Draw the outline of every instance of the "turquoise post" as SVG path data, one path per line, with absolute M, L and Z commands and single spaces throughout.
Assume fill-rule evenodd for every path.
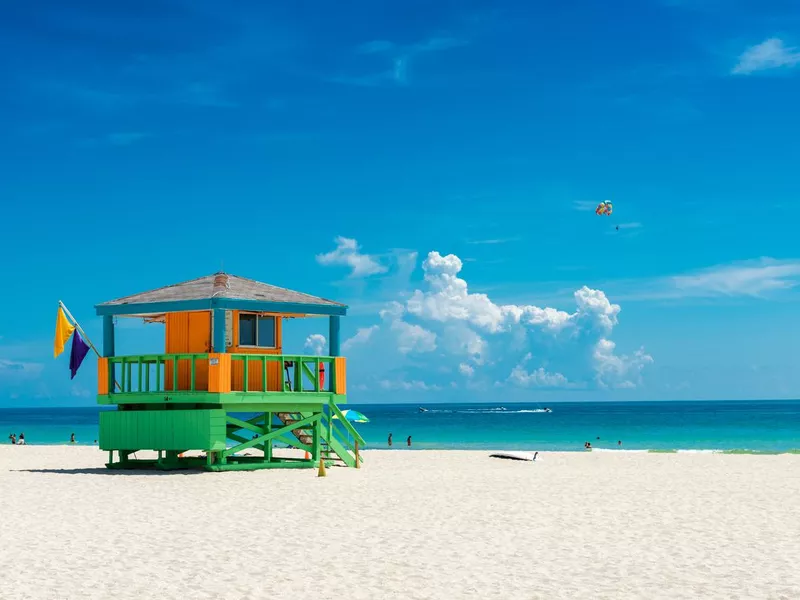
M 214 308 L 213 313 L 213 321 L 214 333 L 213 346 L 216 353 L 226 353 L 226 334 L 225 309 Z
M 103 357 L 111 357 L 115 356 L 115 341 L 113 316 L 109 315 L 103 317 Z
M 336 357 L 340 355 L 340 316 L 329 316 L 329 348 L 330 356 Z

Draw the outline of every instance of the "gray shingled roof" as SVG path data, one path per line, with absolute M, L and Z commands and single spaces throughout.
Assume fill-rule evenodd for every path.
M 331 306 L 345 306 L 340 303 L 303 293 L 228 274 L 218 273 L 192 280 L 132 295 L 102 303 L 97 306 L 107 306 L 208 299 L 214 298 L 227 298 L 259 301 Z M 215 290 L 214 283 L 216 275 L 226 275 L 228 279 L 228 287 Z

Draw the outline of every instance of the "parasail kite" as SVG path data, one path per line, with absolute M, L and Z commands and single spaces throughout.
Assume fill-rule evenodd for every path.
M 597 215 L 604 215 L 608 216 L 612 215 L 613 211 L 613 204 L 609 201 L 602 201 L 597 207 L 595 211 Z

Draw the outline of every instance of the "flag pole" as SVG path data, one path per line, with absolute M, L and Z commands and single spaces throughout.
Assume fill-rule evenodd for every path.
M 59 305 L 64 311 L 66 315 L 74 325 L 81 335 L 81 336 L 89 345 L 98 357 L 103 357 L 102 356 L 86 334 L 85 332 L 67 308 L 62 301 L 59 300 Z
M 77 321 L 70 312 L 61 300 L 58 300 L 59 306 L 64 312 L 68 318 L 74 325 L 80 334 L 83 339 L 88 343 L 90 347 L 96 354 L 100 358 L 102 356 L 81 327 Z M 114 382 L 117 389 L 122 390 L 121 386 L 115 379 Z

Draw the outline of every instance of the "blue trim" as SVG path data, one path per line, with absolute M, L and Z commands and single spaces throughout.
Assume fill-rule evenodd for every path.
M 175 312 L 180 312 L 215 309 L 257 311 L 281 313 L 292 313 L 325 316 L 346 316 L 348 306 L 340 305 L 323 305 L 261 301 L 221 298 L 209 299 L 126 304 L 116 305 L 99 305 L 95 306 L 97 316 L 128 315 Z
M 115 346 L 114 325 L 113 316 L 103 316 L 103 357 L 113 357 L 115 354 Z
M 217 308 L 213 310 L 213 320 L 214 334 L 213 345 L 215 353 L 222 353 L 226 352 L 226 327 L 225 310 Z
M 340 350 L 340 316 L 329 316 L 329 355 L 336 357 L 341 355 Z

